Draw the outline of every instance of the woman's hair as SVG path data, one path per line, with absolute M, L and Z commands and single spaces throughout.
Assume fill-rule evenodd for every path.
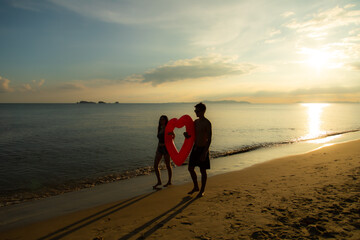
M 158 130 L 158 134 L 160 132 L 161 126 L 161 119 L 164 118 L 165 120 L 165 127 L 167 125 L 168 121 L 168 117 L 166 115 L 162 115 L 159 119 Z

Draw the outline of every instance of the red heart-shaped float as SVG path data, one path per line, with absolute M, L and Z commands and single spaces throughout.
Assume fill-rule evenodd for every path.
M 195 130 L 194 123 L 192 119 L 189 115 L 185 115 L 178 119 L 174 118 L 169 121 L 166 126 L 165 131 L 165 145 L 168 151 L 171 158 L 176 165 L 181 166 L 184 162 L 188 156 L 193 146 L 195 139 Z M 181 128 L 184 126 L 186 127 L 186 131 L 190 137 L 189 138 L 185 138 L 183 145 L 179 153 L 174 143 L 172 135 L 168 133 L 172 133 L 175 127 L 177 128 Z

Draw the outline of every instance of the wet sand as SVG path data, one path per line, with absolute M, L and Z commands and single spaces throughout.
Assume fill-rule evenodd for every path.
M 360 239 L 360 140 L 325 147 L 305 154 L 282 158 L 255 165 L 243 170 L 215 176 L 208 179 L 207 191 L 204 197 L 198 198 L 185 194 L 192 188 L 192 184 L 185 184 L 129 199 L 84 210 L 48 220 L 1 232 L 0 239 L 278 239 L 332 239 Z

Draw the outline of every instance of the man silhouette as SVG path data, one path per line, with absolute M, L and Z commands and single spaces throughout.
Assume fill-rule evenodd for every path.
M 201 177 L 201 187 L 200 191 L 196 197 L 202 197 L 204 194 L 207 178 L 207 174 L 206 170 L 210 169 L 209 148 L 211 143 L 212 133 L 212 129 L 211 122 L 204 116 L 206 109 L 206 104 L 200 103 L 195 106 L 195 112 L 198 119 L 194 120 L 195 130 L 195 142 L 190 156 L 188 168 L 189 171 L 194 184 L 193 189 L 187 194 L 192 194 L 199 191 L 199 188 L 197 180 L 197 176 L 195 170 L 195 166 L 200 167 Z M 186 138 L 190 137 L 186 131 L 184 134 Z

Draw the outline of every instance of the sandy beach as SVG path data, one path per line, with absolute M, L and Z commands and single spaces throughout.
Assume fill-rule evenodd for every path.
M 243 170 L 215 176 L 208 179 L 207 191 L 203 198 L 195 198 L 195 195 L 190 196 L 186 193 L 192 188 L 192 184 L 185 184 L 129 199 L 85 210 L 1 232 L 0 239 L 360 239 L 360 140 L 323 147 L 309 153 L 277 159 L 252 166 Z

